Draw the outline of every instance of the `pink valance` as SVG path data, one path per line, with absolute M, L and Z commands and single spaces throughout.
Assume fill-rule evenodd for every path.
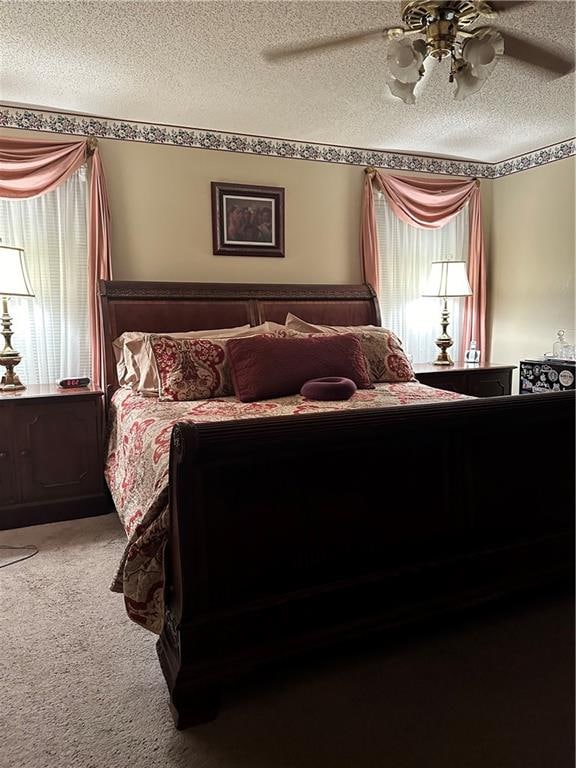
M 88 251 L 88 270 L 89 278 L 88 295 L 92 358 L 91 378 L 95 385 L 101 384 L 102 369 L 102 353 L 100 307 L 98 292 L 98 278 L 111 278 L 110 215 L 105 179 L 98 148 L 93 139 L 74 142 L 55 142 L 30 139 L 0 138 L 0 197 L 19 199 L 35 197 L 51 191 L 66 180 L 83 164 L 90 161 L 90 181 Z
M 379 287 L 379 252 L 373 193 L 374 186 L 384 194 L 389 205 L 398 217 L 412 226 L 427 229 L 441 228 L 468 203 L 470 216 L 469 239 L 468 275 L 473 294 L 465 299 L 464 316 L 461 341 L 460 359 L 464 359 L 464 353 L 471 339 L 476 339 L 483 354 L 486 355 L 486 273 L 479 184 L 475 179 L 469 181 L 399 177 L 383 173 L 375 169 L 367 169 L 363 193 L 360 249 L 364 280 L 369 283 L 378 291 Z
M 70 177 L 87 159 L 87 141 L 61 143 L 21 139 L 11 139 L 1 138 L 0 143 L 0 197 L 21 199 L 35 197 L 51 191 Z

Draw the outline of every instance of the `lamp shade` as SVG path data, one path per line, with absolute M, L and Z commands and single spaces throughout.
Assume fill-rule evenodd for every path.
M 503 55 L 504 51 L 504 40 L 501 34 L 496 30 L 486 30 L 478 32 L 474 37 L 469 38 L 464 44 L 463 49 L 463 58 L 469 64 L 472 69 L 472 73 L 477 77 L 488 77 L 497 62 L 497 58 Z
M 424 56 L 420 46 L 414 44 L 408 39 L 395 40 L 390 44 L 387 58 L 389 70 L 392 76 L 397 80 L 403 83 L 416 83 L 420 78 L 420 68 L 422 64 Z
M 486 77 L 478 77 L 473 74 L 469 65 L 467 65 L 454 75 L 456 82 L 456 89 L 454 95 L 455 100 L 462 100 L 473 94 L 481 89 L 487 79 Z
M 457 86 L 454 96 L 455 100 L 463 100 L 479 90 L 489 77 L 498 60 L 504 52 L 504 41 L 502 35 L 496 30 L 485 30 L 479 32 L 464 43 L 462 55 L 466 65 L 454 74 Z
M 388 78 L 388 84 L 391 94 L 401 99 L 406 104 L 415 104 L 416 102 L 414 91 L 417 82 L 412 82 L 404 83 L 392 77 Z
M 422 296 L 441 297 L 459 297 L 472 295 L 472 291 L 468 280 L 465 261 L 446 260 L 432 262 L 430 273 L 424 290 Z
M 0 296 L 34 296 L 25 263 L 23 249 L 14 247 L 0 246 Z

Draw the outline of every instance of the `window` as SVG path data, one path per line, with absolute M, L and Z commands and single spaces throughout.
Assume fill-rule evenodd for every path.
M 375 213 L 380 253 L 380 282 L 379 291 L 382 321 L 382 325 L 394 331 L 402 341 L 404 350 L 411 355 L 414 363 L 433 362 L 439 352 L 434 340 L 441 332 L 440 321 L 443 300 L 421 296 L 432 260 L 451 259 L 468 261 L 469 233 L 469 209 L 468 204 L 442 228 L 434 230 L 416 228 L 399 219 L 388 205 L 384 197 L 375 193 Z M 457 359 L 460 342 L 460 333 L 464 304 L 464 299 L 447 299 L 451 322 L 447 330 L 454 342 L 450 351 L 452 359 Z
M 11 245 L 24 248 L 27 267 L 35 297 L 26 299 L 14 297 L 9 298 L 9 312 L 12 318 L 13 345 L 23 358 L 16 370 L 24 384 L 53 383 L 66 376 L 90 376 L 90 340 L 88 318 L 87 189 L 86 167 L 83 166 L 65 182 L 49 193 L 35 198 L 18 200 L 0 199 L 0 237 L 3 245 Z

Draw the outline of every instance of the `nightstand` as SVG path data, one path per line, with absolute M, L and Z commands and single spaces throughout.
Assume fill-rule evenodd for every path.
M 103 476 L 103 392 L 92 387 L 64 390 L 54 385 L 30 385 L 26 389 L 11 393 L 0 393 L 0 530 L 100 514 L 110 511 Z
M 512 372 L 517 366 L 492 364 L 487 363 L 478 365 L 459 363 L 455 363 L 451 366 L 436 366 L 432 364 L 417 364 L 413 366 L 415 375 L 419 382 L 436 388 L 457 392 L 478 397 L 490 397 L 511 394 Z

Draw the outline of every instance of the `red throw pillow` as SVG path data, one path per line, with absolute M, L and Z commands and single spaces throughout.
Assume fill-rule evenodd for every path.
M 366 389 L 373 388 L 360 341 L 352 335 L 328 335 L 297 338 L 279 338 L 267 336 L 260 336 L 232 339 L 228 340 L 226 344 L 235 394 L 243 402 L 279 397 L 298 393 L 305 382 L 313 378 L 337 376 L 351 379 L 358 388 Z

